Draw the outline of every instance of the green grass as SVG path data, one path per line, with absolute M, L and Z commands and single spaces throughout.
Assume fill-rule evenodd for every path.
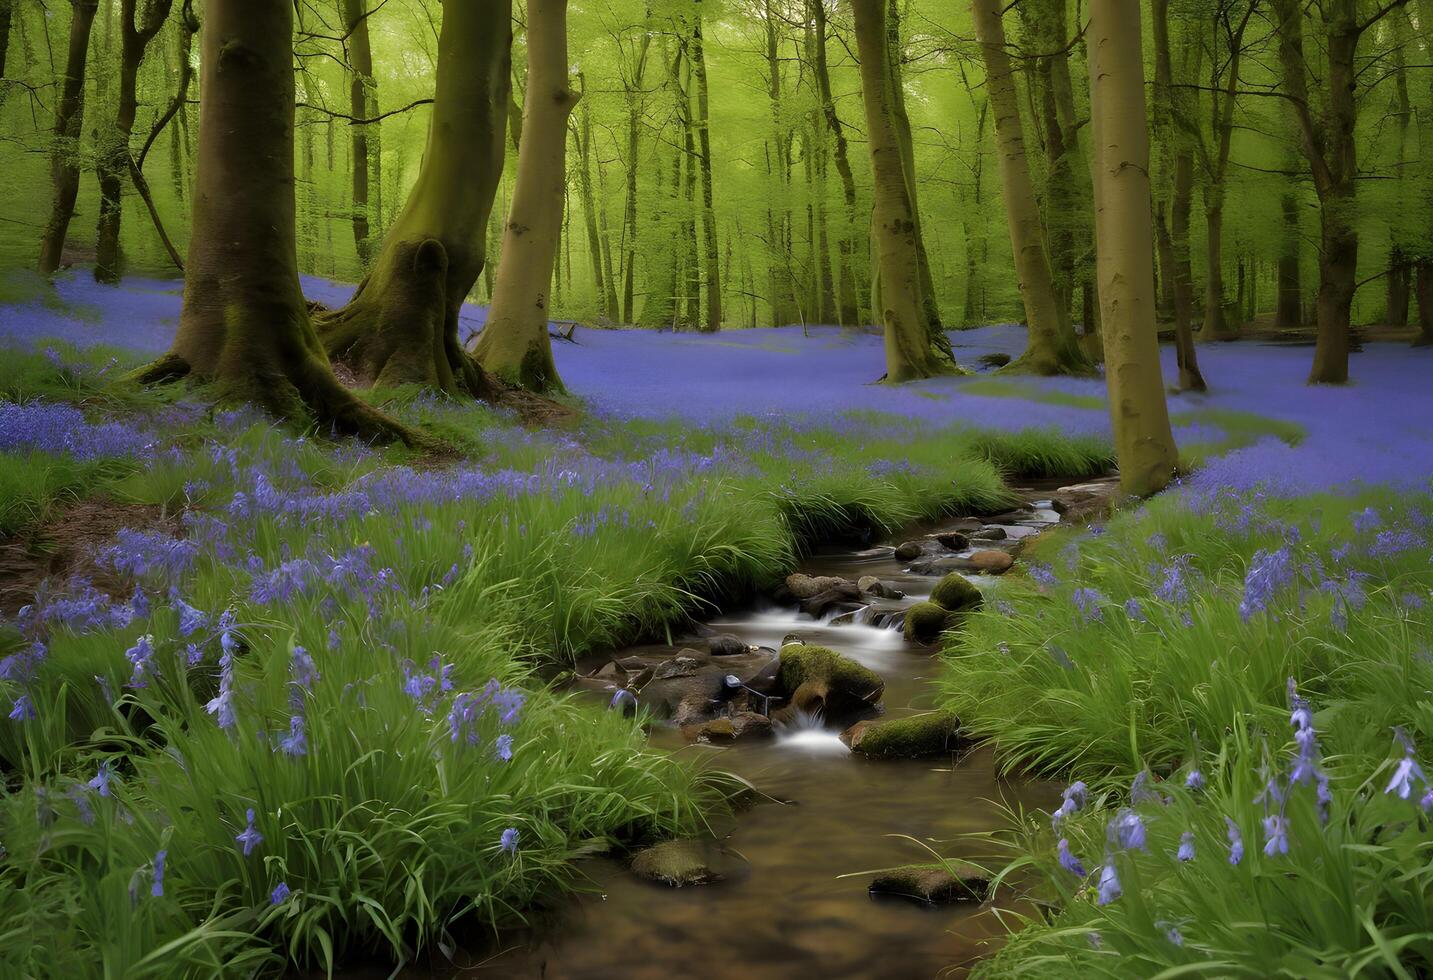
M 991 975 L 1403 976 L 1425 972 L 1433 961 L 1433 842 L 1417 804 L 1382 794 L 1400 750 L 1390 733 L 1400 725 L 1425 752 L 1433 737 L 1432 689 L 1433 577 L 1426 524 L 1433 498 L 1371 493 L 1357 499 L 1223 500 L 1211 509 L 1195 509 L 1169 495 L 1112 521 L 1103 535 L 1043 535 L 1026 559 L 1036 578 L 1011 579 L 997 604 L 972 616 L 946 649 L 942 704 L 994 743 L 1006 768 L 1089 782 L 1100 798 L 1054 834 L 1046 814 L 1019 815 L 1008 841 L 1018 855 L 1006 874 L 1052 904 L 1054 915 L 1034 918 L 984 970 Z M 1326 825 L 1318 817 L 1310 785 L 1288 794 L 1289 854 L 1264 856 L 1262 822 L 1272 811 L 1254 800 L 1270 775 L 1287 776 L 1293 752 L 1288 685 L 1311 702 L 1333 801 Z M 1108 847 L 1105 824 L 1130 800 L 1131 781 L 1145 771 L 1169 802 L 1135 804 L 1151 831 L 1148 852 Z M 1297 571 L 1266 608 L 1242 607 L 1250 570 L 1287 542 Z M 1125 896 L 1100 906 L 1091 879 L 1078 879 L 1055 863 L 1055 839 L 1063 835 L 1093 873 L 1111 853 Z M 1225 816 L 1243 828 L 1247 858 L 1237 867 L 1228 864 Z M 1184 831 L 1194 832 L 1200 859 L 1186 864 L 1171 858 Z M 1393 551 L 1377 543 L 1379 532 L 1411 534 L 1411 547 Z M 1380 515 L 1378 528 L 1356 533 L 1352 520 L 1370 506 Z M 1202 794 L 1179 788 L 1193 766 L 1210 780 Z M 1169 588 L 1180 566 L 1185 589 Z M 1169 927 L 1178 928 L 1183 946 L 1170 942 Z
M 146 418 L 172 452 L 82 478 L 60 457 L 36 458 L 14 474 L 39 488 L 17 518 L 33 520 L 69 493 L 100 491 L 183 515 L 188 538 L 203 544 L 192 566 L 176 577 L 157 570 L 116 590 L 142 586 L 150 605 L 131 623 L 87 630 L 49 629 L 47 656 L 30 677 L 0 681 L 0 715 L 23 693 L 37 706 L 33 721 L 0 720 L 0 758 L 13 777 L 0 804 L 0 912 L 5 922 L 0 968 L 5 975 L 162 976 L 333 967 L 361 954 L 403 963 L 463 933 L 494 933 L 574 885 L 572 862 L 589 853 L 698 830 L 734 787 L 684 755 L 648 750 L 640 723 L 572 699 L 538 675 L 583 654 L 674 631 L 723 603 L 778 582 L 816 540 L 861 526 L 885 531 L 944 512 L 997 510 L 1010 504 L 1009 475 L 1092 475 L 1110 466 L 1108 446 L 1043 432 L 1009 435 L 923 427 L 884 416 L 855 416 L 822 426 L 743 420 L 719 430 L 585 420 L 574 432 L 530 432 L 504 413 L 402 390 L 377 396 L 389 410 L 463 450 L 472 488 L 407 498 L 401 488 L 435 479 L 432 460 L 398 448 L 371 449 L 288 432 L 247 413 L 216 412 L 115 385 L 96 363 L 67 373 L 42 357 L 0 369 L 0 389 L 10 397 L 74 401 L 98 418 Z M 508 763 L 495 759 L 497 721 L 485 714 L 476 745 L 452 742 L 447 715 L 456 693 L 482 691 L 490 679 L 526 694 Z M 320 567 L 361 547 L 369 557 L 371 596 L 326 579 L 279 603 L 254 596 L 256 577 L 300 558 Z M 221 690 L 220 646 L 212 616 L 233 609 L 235 729 L 222 731 L 206 706 Z M 304 516 L 245 504 L 275 491 L 302 505 L 376 485 L 394 487 L 360 505 Z M 454 687 L 422 708 L 403 688 L 437 653 Z M 184 637 L 170 588 L 212 617 L 207 628 Z M 313 654 L 320 678 L 304 691 L 289 683 L 295 645 Z M 146 635 L 156 657 L 145 686 L 133 686 L 129 651 Z M 245 859 L 235 842 L 251 807 L 265 842 Z M 275 750 L 301 714 L 309 752 L 297 757 Z M 86 788 L 103 762 L 114 767 L 111 796 Z M 163 895 L 151 896 L 155 855 L 167 853 Z M 0 657 L 27 649 L 14 630 L 0 633 Z M 507 828 L 520 833 L 514 855 L 499 846 Z M 275 907 L 268 896 L 283 881 L 293 896 Z

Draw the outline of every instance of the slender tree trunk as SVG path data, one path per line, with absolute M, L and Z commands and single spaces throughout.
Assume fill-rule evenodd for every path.
M 579 163 L 579 189 L 582 205 L 590 260 L 592 268 L 599 316 L 609 319 L 615 318 L 615 296 L 610 306 L 608 295 L 610 284 L 605 274 L 602 249 L 602 239 L 599 231 L 596 201 L 593 191 L 591 175 L 591 137 L 590 110 L 587 102 L 580 102 L 580 125 L 574 125 L 569 121 L 573 144 Z
M 1414 267 L 1414 287 L 1418 303 L 1419 323 L 1419 332 L 1413 342 L 1413 346 L 1418 347 L 1433 346 L 1433 260 L 1419 258 Z
M 976 33 L 984 56 L 990 105 L 994 112 L 999 165 L 1003 185 L 1005 208 L 1020 289 L 1025 309 L 1028 338 L 1026 351 L 1007 369 L 1043 375 L 1090 371 L 1090 365 L 1078 347 L 1067 309 L 1056 294 L 1034 185 L 1030 176 L 1013 72 L 1006 46 L 1000 0 L 973 0 L 972 7 Z
M 501 257 L 488 319 L 475 348 L 475 356 L 486 369 L 506 381 L 534 391 L 564 390 L 552 356 L 548 327 L 551 313 L 549 295 L 562 222 L 565 181 L 565 129 L 579 95 L 569 86 L 567 47 L 567 0 L 527 0 L 527 93 L 512 204 L 506 219 Z
M 841 232 L 838 237 L 837 288 L 838 319 L 841 325 L 850 326 L 860 322 L 860 296 L 863 290 L 855 259 L 860 249 L 858 238 L 857 195 L 845 134 L 832 96 L 826 46 L 827 23 L 824 0 L 808 0 L 809 14 L 812 20 L 814 41 L 813 72 L 822 114 L 832 141 L 832 154 L 841 183 L 845 209 Z
M 604 279 L 606 286 L 606 305 L 608 318 L 615 322 L 620 315 L 621 309 L 618 303 L 616 288 L 617 281 L 612 260 L 612 238 L 607 216 L 606 201 L 606 183 L 600 156 L 594 160 L 597 172 L 598 184 L 597 214 L 602 253 L 602 264 Z M 584 143 L 591 148 L 591 132 L 589 128 Z M 589 107 L 580 103 L 585 110 Z M 585 121 L 590 124 L 590 116 Z
M 1300 226 L 1299 200 L 1295 189 L 1291 187 L 1281 196 L 1282 232 L 1277 270 L 1278 291 L 1276 314 L 1276 325 L 1280 327 L 1297 327 L 1304 323 L 1302 310 L 1303 294 L 1300 272 L 1300 256 L 1302 244 Z
M 202 43 L 203 75 L 197 182 L 183 305 L 172 352 L 138 374 L 141 381 L 160 381 L 189 376 L 212 382 L 222 398 L 255 402 L 281 418 L 311 418 L 368 436 L 415 437 L 355 397 L 336 380 L 311 322 L 299 282 L 295 238 L 293 8 L 289 0 L 208 0 Z
M 1095 173 L 1097 256 L 1107 381 L 1121 486 L 1126 493 L 1146 497 L 1166 487 L 1176 470 L 1177 456 L 1162 385 L 1156 332 L 1149 157 L 1138 0 L 1091 0 L 1088 32 Z
M 486 233 L 503 167 L 505 148 L 503 129 L 510 101 L 511 0 L 474 0 L 446 6 L 440 33 L 435 92 L 427 144 L 418 177 L 373 266 L 347 307 L 324 318 L 319 329 L 330 356 L 348 362 L 360 380 L 382 386 L 412 383 L 486 398 L 494 394 L 491 380 L 463 349 L 457 329 L 462 305 L 483 270 L 487 256 Z
M 14 4 L 17 0 L 0 0 L 0 78 L 5 77 L 5 73 Z M 0 103 L 3 103 L 3 96 L 0 96 Z
M 1193 281 L 1190 255 L 1189 230 L 1193 181 L 1193 151 L 1190 138 L 1174 124 L 1177 113 L 1168 25 L 1168 0 L 1152 0 L 1152 24 L 1155 55 L 1156 132 L 1160 137 L 1163 168 L 1169 186 L 1158 193 L 1156 205 L 1156 225 L 1160 239 L 1161 271 L 1173 294 L 1179 389 L 1205 391 L 1206 385 L 1198 366 L 1193 334 Z
M 920 301 L 921 281 L 914 208 L 908 190 L 899 137 L 890 105 L 890 70 L 886 63 L 888 52 L 885 19 L 885 0 L 852 0 L 873 180 L 875 201 L 872 220 L 881 282 L 881 312 L 885 335 L 886 381 L 895 383 L 957 371 L 954 359 L 933 344 L 926 313 Z
M 624 230 L 625 244 L 623 278 L 623 300 L 622 315 L 624 324 L 635 323 L 634 312 L 635 271 L 637 248 L 637 184 L 639 141 L 643 103 L 642 91 L 648 54 L 652 34 L 645 31 L 638 45 L 638 54 L 631 79 L 625 82 L 628 120 L 626 187 L 626 203 L 624 215 Z
M 99 0 L 73 0 L 66 63 L 55 115 L 54 138 L 51 150 L 51 211 L 41 242 L 38 263 L 39 274 L 49 276 L 59 267 L 69 225 L 72 218 L 79 187 L 79 145 L 83 126 L 85 70 L 91 31 Z
M 984 278 L 988 249 L 988 239 L 983 199 L 984 152 L 989 113 L 989 96 L 978 104 L 971 182 L 971 197 L 968 206 L 962 208 L 962 220 L 966 250 L 966 286 L 963 322 L 964 327 L 980 326 L 988 322 L 988 316 Z M 974 102 L 974 94 L 967 81 L 967 88 Z
M 722 326 L 722 294 L 712 176 L 712 158 L 708 87 L 700 4 L 698 0 L 692 39 L 691 57 L 695 79 L 697 102 L 696 120 L 701 166 L 702 217 L 706 286 L 706 308 L 703 323 L 706 331 L 718 331 Z
M 343 17 L 346 30 L 349 74 L 350 112 L 356 120 L 366 120 L 379 115 L 368 25 L 367 0 L 343 0 Z M 370 213 L 370 127 L 378 125 L 354 121 L 350 126 L 351 140 L 352 222 L 355 245 L 360 263 L 365 270 L 369 267 L 374 249 L 374 239 Z

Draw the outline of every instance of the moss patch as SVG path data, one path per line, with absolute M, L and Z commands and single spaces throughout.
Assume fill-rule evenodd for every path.
M 928 644 L 936 642 L 944 631 L 957 625 L 959 619 L 943 606 L 931 601 L 924 601 L 912 606 L 906 613 L 903 632 L 906 639 L 914 643 Z
M 782 647 L 780 658 L 779 683 L 788 694 L 808 682 L 820 683 L 832 690 L 841 691 L 867 701 L 875 702 L 884 691 L 884 681 L 879 675 L 850 658 L 826 647 L 801 644 L 788 644 Z
M 952 712 L 937 711 L 883 722 L 860 722 L 843 735 L 853 752 L 876 759 L 910 758 L 947 753 L 959 747 L 964 741 L 959 720 Z
M 979 588 L 958 573 L 953 572 L 943 577 L 932 590 L 930 601 L 952 612 L 968 610 L 977 608 L 982 604 L 983 598 Z

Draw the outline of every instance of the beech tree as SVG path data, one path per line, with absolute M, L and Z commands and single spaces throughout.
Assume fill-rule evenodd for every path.
M 579 94 L 569 86 L 566 24 L 567 0 L 527 0 L 527 87 L 516 177 L 511 206 L 505 221 L 501 257 L 487 321 L 474 350 L 480 364 L 504 380 L 536 392 L 564 389 L 552 357 L 548 326 L 551 313 L 549 297 L 563 214 L 566 151 L 565 130 Z
M 1023 355 L 1006 369 L 1044 375 L 1088 371 L 1092 368 L 1078 344 L 1069 315 L 1068 300 L 1062 301 L 1055 289 L 1036 193 L 1030 174 L 1015 82 L 1003 26 L 1001 0 L 972 0 L 975 27 L 985 63 L 990 104 L 993 111 L 1006 215 L 1027 324 L 1027 348 Z
M 370 212 L 370 188 L 381 193 L 381 155 L 377 146 L 379 131 L 379 107 L 368 24 L 370 13 L 366 0 L 341 0 L 349 76 L 351 149 L 352 221 L 356 251 L 365 270 L 372 259 L 374 230 Z M 381 215 L 381 202 L 372 212 Z
M 1097 268 L 1108 392 L 1121 487 L 1126 493 L 1146 497 L 1164 488 L 1174 475 L 1178 460 L 1162 384 L 1156 329 L 1149 152 L 1138 0 L 1091 0 L 1087 39 L 1090 61 L 1091 109 L 1093 132 Z
M 212 383 L 220 399 L 253 402 L 281 418 L 317 420 L 363 436 L 415 440 L 412 434 L 354 396 L 334 375 L 313 324 L 299 282 L 295 231 L 293 7 L 289 0 L 208 0 L 201 42 L 202 86 L 196 183 L 181 318 L 171 351 L 136 375 L 146 384 L 188 377 Z
M 915 212 L 909 193 L 900 141 L 892 116 L 884 0 L 852 0 L 874 188 L 872 227 L 880 281 L 880 314 L 884 330 L 886 381 L 895 383 L 956 371 L 955 359 L 932 342 L 925 307 L 921 299 L 921 276 Z
M 347 307 L 319 318 L 319 331 L 330 357 L 349 363 L 361 382 L 382 385 L 415 383 L 450 393 L 486 397 L 495 393 L 491 381 L 464 348 L 459 336 L 459 314 L 487 259 L 486 231 L 505 155 L 503 135 L 510 99 L 511 0 L 472 0 L 446 4 L 439 38 L 435 88 L 427 145 L 420 170 L 403 210 L 386 235 L 380 254 Z

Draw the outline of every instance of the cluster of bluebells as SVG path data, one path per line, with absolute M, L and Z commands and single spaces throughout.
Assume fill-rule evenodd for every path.
M 37 401 L 22 403 L 0 400 L 0 451 L 11 452 L 37 451 L 65 455 L 84 461 L 123 458 L 144 458 L 153 454 L 155 440 L 153 435 L 116 422 L 90 423 L 82 411 L 72 405 Z
M 505 728 L 517 723 L 527 695 L 517 689 L 504 687 L 495 679 L 491 679 L 481 692 L 461 692 L 454 697 L 447 719 L 451 741 L 455 744 L 477 745 L 481 741 L 478 727 L 480 720 L 490 712 L 496 716 L 498 725 Z M 494 755 L 502 762 L 510 761 L 513 751 L 513 740 L 511 735 L 505 732 L 498 735 L 494 742 Z
M 1328 777 L 1323 767 L 1312 707 L 1298 692 L 1291 678 L 1288 687 L 1289 719 L 1297 751 L 1286 772 L 1273 771 L 1253 802 L 1262 806 L 1262 854 L 1271 860 L 1290 854 L 1292 826 L 1287 804 L 1295 791 L 1312 789 L 1320 822 L 1327 824 L 1333 799 Z M 1124 895 L 1116 856 L 1125 852 L 1149 852 L 1146 819 L 1138 808 L 1143 802 L 1165 807 L 1169 801 L 1149 786 L 1147 774 L 1141 771 L 1131 787 L 1130 805 L 1120 808 L 1108 822 L 1106 850 L 1095 883 L 1096 904 L 1105 905 L 1116 901 Z M 1383 792 L 1402 800 L 1416 799 L 1423 812 L 1433 813 L 1433 786 L 1417 760 L 1415 746 L 1400 728 L 1395 734 L 1403 752 Z M 1069 838 L 1061 832 L 1064 823 L 1084 806 L 1089 794 L 1084 782 L 1075 782 L 1065 792 L 1061 806 L 1052 813 L 1051 822 L 1057 834 L 1056 859 L 1062 870 L 1082 880 L 1090 876 L 1086 865 L 1074 851 Z M 1244 828 L 1230 815 L 1223 816 L 1226 842 L 1223 858 L 1230 865 L 1240 865 L 1246 858 Z M 1194 862 L 1197 856 L 1195 831 L 1183 830 L 1173 857 L 1179 865 Z M 1185 774 L 1184 788 L 1194 796 L 1203 792 L 1207 781 L 1196 766 Z

